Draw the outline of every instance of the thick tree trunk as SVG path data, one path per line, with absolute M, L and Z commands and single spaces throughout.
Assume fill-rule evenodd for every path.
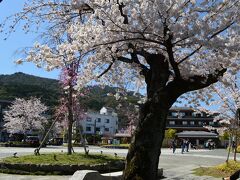
M 141 107 L 140 112 L 139 122 L 127 156 L 127 161 L 124 172 L 124 180 L 156 180 L 157 178 L 158 166 L 159 158 L 161 151 L 162 142 L 164 138 L 167 115 L 170 108 L 177 98 L 179 94 L 171 90 L 176 90 L 173 88 L 169 89 L 165 87 L 169 77 L 168 65 L 168 61 L 164 61 L 164 57 L 160 55 L 153 55 L 149 58 L 151 58 L 150 70 L 145 75 L 146 82 L 147 86 L 147 93 L 148 99 L 146 103 Z
M 130 147 L 129 152 L 127 156 L 127 161 L 126 168 L 124 172 L 124 176 L 126 180 L 141 179 L 153 179 L 153 180 L 157 179 L 157 174 L 158 164 L 160 153 L 160 149 L 164 135 L 164 125 L 166 117 L 167 111 L 160 110 L 159 115 L 159 119 L 154 115 L 150 113 L 146 113 L 145 116 L 148 116 L 144 121 L 142 125 L 138 126 L 136 132 L 133 142 Z
M 212 74 L 206 75 L 208 76 L 195 75 L 186 79 L 181 78 L 180 72 L 172 56 L 171 45 L 168 53 L 174 72 L 173 80 L 169 81 L 170 71 L 169 64 L 164 55 L 160 54 L 152 54 L 144 52 L 144 56 L 150 67 L 143 67 L 141 74 L 144 75 L 147 86 L 147 101 L 140 110 L 139 124 L 138 125 L 127 156 L 127 161 L 124 172 L 123 179 L 126 180 L 156 180 L 157 176 L 159 157 L 160 156 L 162 143 L 164 136 L 167 115 L 170 108 L 179 96 L 187 92 L 204 88 L 218 81 L 218 76 L 222 76 L 226 71 L 227 69 L 217 70 Z M 139 63 L 136 54 L 130 55 L 135 62 Z
M 124 173 L 124 180 L 132 180 L 137 179 L 142 180 L 149 179 L 153 180 L 157 179 L 157 175 L 159 158 L 161 152 L 160 149 L 162 145 L 162 142 L 164 138 L 166 120 L 169 108 L 163 107 L 159 104 L 156 104 L 152 102 L 147 102 L 141 110 L 140 115 L 140 121 L 136 130 L 135 135 L 129 150 L 127 157 L 127 162 Z

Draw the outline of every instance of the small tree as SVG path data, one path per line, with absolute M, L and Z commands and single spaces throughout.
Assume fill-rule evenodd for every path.
M 165 137 L 168 139 L 174 139 L 176 136 L 176 131 L 177 133 L 176 129 L 171 129 L 171 128 L 165 131 Z
M 230 137 L 228 132 L 226 131 L 225 130 L 221 136 L 220 134 L 220 140 L 224 141 L 229 140 Z
M 28 100 L 17 98 L 15 100 L 9 108 L 9 110 L 5 113 L 4 117 L 4 121 L 6 122 L 4 125 L 8 132 L 13 133 L 22 133 L 26 136 L 27 132 L 31 132 L 34 130 L 41 130 L 44 128 L 43 124 L 47 122 L 47 119 L 43 112 L 46 112 L 47 108 L 44 104 L 41 103 L 40 99 L 33 97 L 32 97 Z
M 84 71 L 82 67 L 82 62 L 86 55 L 82 53 L 81 49 L 79 47 L 77 54 L 75 51 L 76 46 L 71 48 L 67 50 L 63 43 L 65 42 L 71 43 L 72 39 L 68 32 L 65 35 L 65 31 L 69 28 L 63 24 L 61 32 L 57 33 L 50 31 L 47 35 L 51 42 L 51 46 L 48 47 L 37 42 L 35 43 L 34 47 L 29 49 L 27 48 L 23 50 L 24 54 L 27 56 L 26 61 L 29 61 L 29 56 L 34 56 L 37 58 L 33 60 L 39 68 L 43 68 L 48 71 L 61 68 L 60 79 L 60 84 L 62 88 L 63 93 L 60 101 L 62 101 L 59 108 L 64 110 L 67 116 L 66 121 L 67 126 L 68 148 L 68 155 L 72 154 L 73 147 L 72 144 L 72 137 L 73 123 L 78 120 L 83 114 L 84 109 L 81 109 L 80 103 L 78 98 L 84 94 L 76 90 L 77 81 L 82 78 L 82 75 Z M 24 60 L 20 59 L 15 62 L 18 64 L 22 64 Z M 85 153 L 86 151 L 86 146 L 84 145 Z M 88 82 L 82 82 L 84 84 Z M 82 137 L 82 134 L 79 135 Z
M 174 139 L 176 136 L 177 130 L 173 129 L 169 128 L 171 129 L 167 129 L 165 132 L 165 136 L 167 145 L 169 145 L 169 140 Z
M 236 162 L 236 155 L 237 147 L 240 136 L 240 123 L 238 118 L 238 114 L 240 107 L 240 81 L 239 74 L 235 74 L 227 73 L 226 74 L 221 80 L 221 81 L 216 84 L 211 86 L 207 89 L 202 92 L 203 93 L 202 100 L 206 102 L 212 102 L 208 104 L 211 108 L 213 106 L 215 110 L 210 110 L 202 109 L 205 111 L 209 114 L 214 114 L 214 121 L 219 123 L 222 127 L 217 127 L 207 126 L 205 127 L 211 130 L 217 130 L 220 135 L 223 135 L 227 133 L 230 140 L 229 143 L 229 152 L 232 147 L 233 147 L 233 142 L 235 146 L 234 149 L 234 159 Z M 228 161 L 229 153 L 228 153 L 227 161 Z
M 74 61 L 71 61 L 71 63 L 65 63 L 65 67 L 62 70 L 62 72 L 60 76 L 60 82 L 63 88 L 64 92 L 63 99 L 61 100 L 65 102 L 61 104 L 63 105 L 61 106 L 65 106 L 65 111 L 62 111 L 67 114 L 67 123 L 68 129 L 67 127 L 68 133 L 68 154 L 71 154 L 73 149 L 72 144 L 73 122 L 74 123 L 75 121 L 78 126 L 82 125 L 78 122 L 83 119 L 83 117 L 85 114 L 85 109 L 80 103 L 80 102 L 79 98 L 84 95 L 82 92 L 79 92 L 74 89 L 75 84 L 76 86 L 77 77 L 79 74 L 79 66 L 80 60 L 78 59 Z M 79 133 L 80 137 L 83 141 L 83 145 L 85 152 L 85 154 L 88 154 L 88 151 L 86 150 L 85 141 L 82 134 L 82 132 L 80 129 Z

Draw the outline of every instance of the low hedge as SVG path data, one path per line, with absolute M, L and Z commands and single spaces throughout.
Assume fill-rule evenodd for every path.
M 43 154 L 39 156 L 29 155 L 25 156 L 21 156 L 18 158 L 10 157 L 2 159 L 0 163 L 0 173 L 22 174 L 45 175 L 50 175 L 48 174 L 57 175 L 72 175 L 75 171 L 80 170 L 95 170 L 101 173 L 107 173 L 111 172 L 120 171 L 124 169 L 124 162 L 123 158 L 116 157 L 107 155 L 97 155 L 91 154 L 87 156 L 83 154 L 77 153 L 72 154 L 74 155 L 68 155 L 64 153 L 58 153 L 56 154 L 53 153 L 49 154 Z

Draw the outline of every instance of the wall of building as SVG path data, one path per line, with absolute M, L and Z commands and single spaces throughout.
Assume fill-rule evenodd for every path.
M 97 112 L 87 112 L 85 117 L 79 122 L 83 129 L 83 133 L 86 134 L 99 134 L 105 136 L 112 136 L 117 132 L 118 128 L 118 118 L 116 114 L 114 112 L 110 113 L 109 113 L 104 110 L 101 111 L 101 113 Z
M 214 119 L 214 117 L 213 116 L 209 116 L 205 113 L 200 113 L 193 110 L 195 109 L 187 108 L 179 108 L 173 109 L 175 108 L 171 109 L 170 109 L 167 120 L 166 128 L 168 129 L 170 129 L 168 128 L 175 129 L 179 132 L 189 130 L 194 130 L 209 131 L 203 126 L 207 126 L 209 125 L 215 127 L 219 127 L 219 125 L 218 123 L 213 121 Z

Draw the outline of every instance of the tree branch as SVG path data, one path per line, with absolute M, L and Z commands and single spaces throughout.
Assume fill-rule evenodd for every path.
M 167 92 L 168 92 L 170 97 L 174 100 L 175 102 L 174 97 L 177 98 L 181 95 L 187 92 L 188 92 L 201 89 L 209 86 L 217 82 L 219 77 L 223 76 L 227 69 L 224 68 L 220 70 L 217 70 L 213 73 L 206 76 L 196 75 L 187 79 L 175 79 L 167 84 L 166 88 L 165 86 Z
M 209 40 L 213 38 L 219 34 L 227 29 L 235 23 L 236 22 L 232 22 L 225 27 L 221 29 L 220 29 L 211 35 L 208 39 Z
M 155 43 L 160 45 L 164 45 L 163 44 L 162 42 L 151 39 L 141 38 L 124 38 L 126 39 L 121 39 L 117 40 L 104 43 L 97 44 L 93 47 L 97 47 L 103 45 L 115 44 L 116 43 L 123 42 L 132 41 L 136 40 L 136 41 L 138 40 L 142 40 L 143 41 Z
M 122 3 L 121 4 L 118 2 L 117 2 L 119 6 L 119 10 L 121 14 L 121 15 L 124 19 L 124 20 L 123 24 L 128 24 L 128 16 L 123 13 L 123 9 L 125 5 Z
M 224 74 L 227 70 L 228 69 L 224 68 L 220 70 L 215 70 L 215 72 L 211 74 L 209 74 L 206 76 L 194 75 L 196 76 L 191 77 L 187 80 L 184 81 L 187 83 L 187 87 L 186 85 L 185 87 L 187 91 L 191 91 L 201 89 L 207 87 L 212 84 L 213 84 L 217 82 L 219 77 L 223 76 Z
M 193 51 L 188 55 L 178 62 L 178 66 L 180 64 L 193 55 L 202 48 L 202 46 L 201 44 L 198 48 Z
M 169 29 L 166 24 L 166 21 L 164 24 L 164 36 L 166 40 L 164 42 L 165 47 L 166 47 L 169 59 L 169 61 L 174 71 L 176 78 L 181 78 L 180 69 L 179 71 L 178 65 L 175 61 L 173 52 L 173 48 L 172 39 L 173 37 Z
M 125 63 L 129 63 L 129 64 L 133 63 L 133 60 L 125 57 L 118 57 L 117 60 L 118 60 Z
M 135 53 L 131 53 L 131 59 L 124 57 L 119 57 L 116 59 L 122 62 L 131 64 L 134 63 L 138 64 L 141 69 L 140 75 L 141 74 L 145 76 L 149 70 L 147 67 L 138 60 L 137 55 L 138 54 L 136 51 Z
M 101 74 L 96 77 L 100 78 L 101 77 L 108 72 L 111 68 L 115 61 L 114 57 L 113 60 L 109 65 L 107 68 L 107 69 L 104 70 Z
M 225 28 L 220 29 L 214 33 L 210 36 L 208 37 L 208 41 L 209 41 L 213 38 L 227 29 L 235 23 L 236 22 L 231 22 L 231 23 L 224 27 Z M 199 47 L 193 51 L 188 55 L 178 62 L 178 64 L 182 63 L 183 62 L 189 58 L 197 52 L 203 47 L 203 45 L 199 45 Z

